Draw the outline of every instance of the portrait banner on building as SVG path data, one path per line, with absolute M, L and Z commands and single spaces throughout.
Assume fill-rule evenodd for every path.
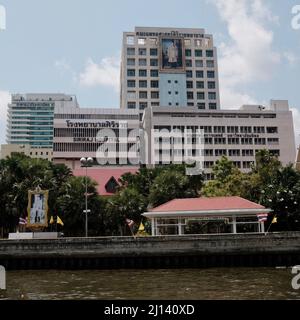
M 166 38 L 164 37 L 160 39 L 160 67 L 161 71 L 170 72 L 185 72 L 185 64 L 184 45 L 184 41 L 182 38 L 174 37 L 170 37 Z
M 41 228 L 48 227 L 48 203 L 49 191 L 47 190 L 42 190 L 38 188 L 34 191 L 28 191 L 28 222 L 27 227 L 30 228 Z

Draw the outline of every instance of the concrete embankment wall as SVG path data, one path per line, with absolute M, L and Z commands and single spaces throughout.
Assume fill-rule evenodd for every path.
M 0 264 L 10 270 L 25 269 L 99 269 L 122 268 L 176 268 L 229 267 L 291 266 L 300 264 L 300 232 L 292 232 L 290 233 L 251 234 L 223 235 L 206 235 L 135 238 L 121 238 L 117 237 L 107 238 L 66 238 L 55 240 L 0 240 Z

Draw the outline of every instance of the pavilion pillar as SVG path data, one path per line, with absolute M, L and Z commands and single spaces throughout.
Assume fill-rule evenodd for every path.
M 151 218 L 151 227 L 152 231 L 150 232 L 152 232 L 152 236 L 153 236 L 157 235 L 155 233 L 155 218 Z
M 265 226 L 264 222 L 260 222 L 260 231 L 261 233 L 265 233 Z
M 184 235 L 184 231 L 182 223 L 182 219 L 180 217 L 178 220 L 178 235 Z
M 237 227 L 236 218 L 235 215 L 232 219 L 232 232 L 233 234 L 237 234 Z

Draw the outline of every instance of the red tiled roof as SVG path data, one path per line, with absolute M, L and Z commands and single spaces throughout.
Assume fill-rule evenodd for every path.
M 108 193 L 105 188 L 106 185 L 113 176 L 118 183 L 122 175 L 126 173 L 130 173 L 135 174 L 137 173 L 139 169 L 138 167 L 124 168 L 111 168 L 107 167 L 105 168 L 88 168 L 87 171 L 88 176 L 92 179 L 95 180 L 98 184 L 97 188 L 99 195 L 105 196 L 109 196 L 113 195 L 112 193 Z M 86 173 L 86 169 L 75 169 L 73 172 L 74 176 L 85 176 Z
M 180 211 L 178 212 L 191 211 L 199 211 L 222 210 L 249 209 L 265 209 L 265 207 L 240 197 L 216 197 L 214 198 L 203 198 L 181 199 L 176 199 L 162 205 L 149 211 L 152 212 L 173 212 Z

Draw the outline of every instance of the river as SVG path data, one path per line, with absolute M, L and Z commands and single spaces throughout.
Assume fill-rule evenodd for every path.
M 292 279 L 291 268 L 230 268 L 220 269 L 193 269 L 159 270 L 124 270 L 90 271 L 11 271 L 7 272 L 7 291 L 0 293 L 0 299 L 19 300 L 45 300 L 118 299 L 122 299 L 171 300 L 179 299 L 198 300 L 212 299 L 210 300 L 235 299 L 251 300 L 256 299 L 300 299 L 300 290 L 293 290 L 291 283 Z

